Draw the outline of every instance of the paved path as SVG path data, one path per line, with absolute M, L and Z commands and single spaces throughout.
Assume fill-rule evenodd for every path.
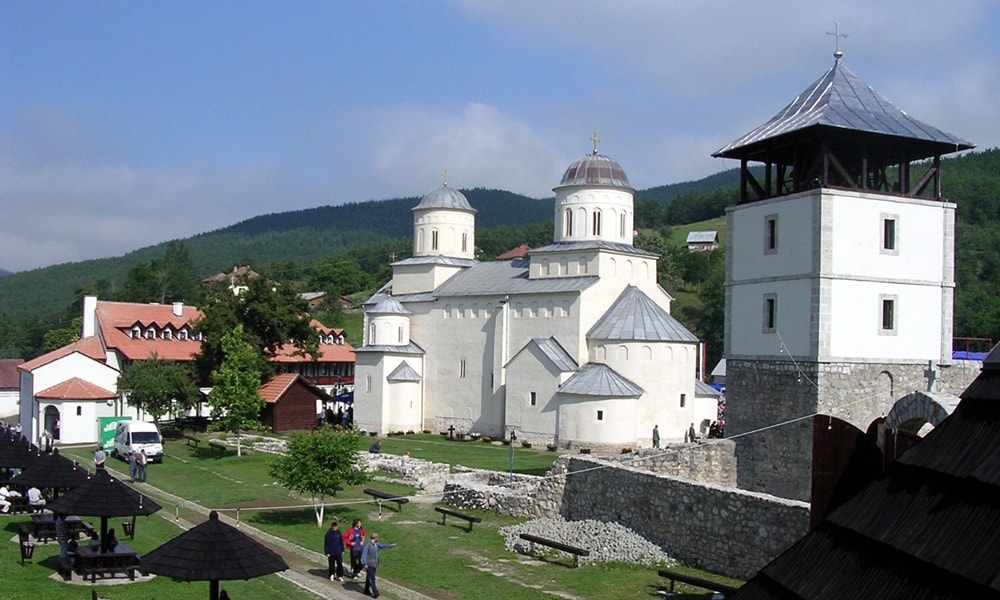
M 276 575 L 319 597 L 337 600 L 356 600 L 366 598 L 363 594 L 364 582 L 363 575 L 356 580 L 345 578 L 345 582 L 330 582 L 326 574 L 327 561 L 325 555 L 302 547 L 253 527 L 244 522 L 239 522 L 240 530 L 280 554 L 289 566 L 288 570 Z M 166 501 L 182 507 L 186 510 L 207 516 L 210 509 L 164 491 L 147 483 L 134 483 L 136 489 L 144 492 L 154 499 Z M 378 579 L 380 595 L 388 600 L 434 600 L 428 596 L 394 583 L 380 575 Z M 192 528 L 195 524 L 171 515 L 166 511 L 159 511 L 159 515 L 185 529 Z M 219 512 L 220 519 L 236 527 L 237 521 Z M 109 468 L 118 477 L 124 479 L 127 475 Z M 321 540 L 320 532 L 326 532 L 318 527 L 317 539 Z

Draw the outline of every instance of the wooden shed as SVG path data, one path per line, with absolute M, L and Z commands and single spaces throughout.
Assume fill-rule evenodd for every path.
M 261 387 L 260 393 L 266 403 L 261 413 L 261 423 L 279 433 L 310 429 L 316 424 L 318 406 L 332 399 L 330 395 L 298 374 L 288 373 L 277 375 Z

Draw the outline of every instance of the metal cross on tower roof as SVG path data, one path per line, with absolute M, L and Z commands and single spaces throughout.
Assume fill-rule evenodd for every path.
M 600 139 L 597 134 L 596 129 L 593 135 L 590 139 L 592 140 L 594 144 L 593 155 L 598 155 L 598 145 L 601 140 Z
M 448 186 L 448 180 L 450 175 L 448 171 L 446 170 L 441 173 L 441 174 L 443 178 L 443 186 L 446 187 Z
M 830 31 L 826 32 L 827 35 L 834 36 L 836 41 L 835 46 L 835 51 L 834 56 L 837 61 L 844 55 L 839 49 L 839 39 L 848 37 L 847 33 L 841 33 L 839 30 L 839 22 L 835 22 L 835 31 Z

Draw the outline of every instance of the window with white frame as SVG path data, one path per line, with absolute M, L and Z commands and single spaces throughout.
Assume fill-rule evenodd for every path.
M 881 218 L 881 245 L 880 252 L 883 254 L 898 255 L 898 224 L 899 220 L 898 215 L 882 213 Z
M 897 328 L 897 301 L 898 299 L 896 295 L 886 295 L 882 294 L 879 299 L 880 305 L 880 324 L 879 335 L 895 335 Z
M 774 333 L 776 330 L 776 294 L 765 294 L 763 298 L 763 312 L 762 333 Z
M 459 377 L 461 378 L 465 378 L 466 376 L 466 360 L 461 358 L 460 363 L 460 370 Z
M 773 254 L 777 252 L 778 236 L 778 215 L 775 214 L 765 216 L 764 225 L 764 254 Z
M 602 409 L 597 409 L 595 413 L 595 420 L 599 422 L 603 422 L 605 419 L 605 411 Z
M 533 391 L 529 392 L 529 405 L 532 406 L 536 406 L 537 404 L 537 392 Z
M 431 250 L 438 250 L 439 242 L 439 234 L 438 230 L 432 230 L 431 235 Z

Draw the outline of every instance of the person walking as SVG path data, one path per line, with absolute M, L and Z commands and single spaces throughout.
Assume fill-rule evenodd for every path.
M 138 468 L 137 465 L 137 458 L 134 450 L 129 452 L 128 463 L 130 471 L 130 482 L 135 482 Z
M 324 551 L 328 560 L 328 574 L 330 581 L 343 581 L 343 556 L 345 549 L 345 543 L 343 534 L 339 529 L 338 521 L 335 518 L 331 523 L 330 529 L 326 533 L 324 541 Z
M 147 478 L 147 469 L 148 459 L 144 449 L 139 452 L 140 453 L 137 458 L 137 468 L 138 466 L 137 475 L 138 481 L 145 482 Z
M 378 598 L 380 594 L 377 587 L 376 576 L 377 570 L 380 564 L 380 551 L 386 549 L 394 548 L 396 544 L 385 544 L 379 543 L 379 533 L 373 533 L 369 543 L 365 544 L 362 552 L 361 561 L 365 567 L 366 571 L 366 580 L 364 590 L 365 595 L 370 595 L 374 598 Z
M 359 519 L 354 521 L 352 527 L 345 533 L 344 538 L 346 547 L 350 550 L 351 562 L 351 577 L 356 579 L 362 568 L 361 554 L 364 548 L 364 542 L 366 538 L 366 531 L 362 526 L 362 521 Z
M 59 561 L 64 564 L 68 562 L 68 550 L 69 536 L 68 525 L 65 519 L 65 515 L 61 513 L 55 513 L 54 517 L 55 537 L 60 549 L 59 556 Z
M 660 449 L 660 434 L 658 429 L 658 425 L 654 425 L 652 433 L 652 444 L 654 449 Z
M 106 460 L 106 453 L 103 446 L 98 446 L 96 450 L 94 455 L 94 459 L 95 469 L 104 469 Z
M 696 431 L 693 423 L 691 423 L 688 430 L 687 435 L 689 443 L 696 443 Z

